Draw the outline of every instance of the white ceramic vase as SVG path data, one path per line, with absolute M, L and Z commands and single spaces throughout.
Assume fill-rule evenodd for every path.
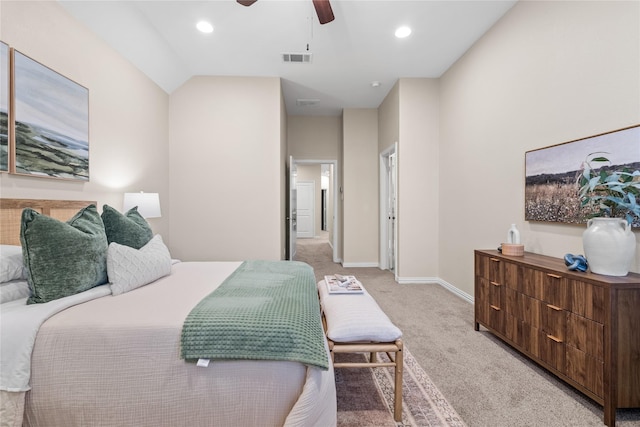
M 635 256 L 636 242 L 635 236 L 626 220 L 621 218 L 592 218 L 587 223 L 587 228 L 583 234 L 583 247 L 590 270 L 594 273 L 613 276 L 624 276 L 628 274 L 632 262 Z

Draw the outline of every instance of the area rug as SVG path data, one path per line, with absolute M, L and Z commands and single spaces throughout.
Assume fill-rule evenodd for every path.
M 404 352 L 403 399 L 402 422 L 395 422 L 393 416 L 394 390 L 394 368 L 336 368 L 335 372 L 338 407 L 338 427 L 424 427 L 465 427 L 465 423 L 447 401 L 405 346 Z M 342 354 L 335 355 L 337 361 L 365 361 L 365 354 Z M 379 358 L 385 361 L 389 360 L 386 354 L 379 352 Z

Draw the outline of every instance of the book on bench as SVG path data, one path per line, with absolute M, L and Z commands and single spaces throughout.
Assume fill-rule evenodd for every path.
M 360 294 L 364 292 L 363 288 L 360 282 L 352 275 L 344 275 L 337 274 L 333 275 L 325 275 L 325 281 L 329 294 Z

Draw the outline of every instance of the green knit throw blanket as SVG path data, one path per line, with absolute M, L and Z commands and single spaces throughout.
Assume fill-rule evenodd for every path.
M 184 322 L 181 341 L 181 356 L 185 359 L 214 359 L 221 360 L 238 359 L 294 361 L 328 370 L 328 358 L 325 346 L 317 291 L 313 269 L 306 263 L 290 261 L 246 261 L 215 290 L 194 307 Z

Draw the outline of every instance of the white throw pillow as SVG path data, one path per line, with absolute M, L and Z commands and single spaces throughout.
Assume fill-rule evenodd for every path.
M 143 248 L 137 249 L 113 242 L 109 244 L 107 258 L 107 272 L 113 296 L 119 295 L 150 283 L 171 273 L 172 260 L 168 248 L 164 244 L 160 235 L 155 235 Z
M 327 326 L 326 336 L 333 341 L 342 343 L 355 342 L 392 342 L 401 337 L 402 333 L 400 329 L 396 327 L 378 305 L 371 295 L 367 293 L 366 288 L 362 294 L 329 294 L 324 279 L 318 285 L 322 309 L 325 315 Z
M 8 282 L 14 280 L 25 279 L 22 250 L 21 246 L 9 245 L 0 245 L 0 283 Z

